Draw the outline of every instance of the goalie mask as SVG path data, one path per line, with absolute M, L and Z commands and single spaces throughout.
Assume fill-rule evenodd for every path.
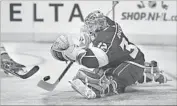
M 89 31 L 89 28 L 85 25 L 83 25 L 80 30 L 81 34 L 81 38 L 83 38 L 85 42 L 85 44 L 90 44 L 92 40 L 93 42 L 94 38 L 95 40 L 96 34 L 97 33 Z
M 106 19 L 106 18 L 102 12 L 98 11 L 95 11 L 91 13 L 86 17 L 84 22 L 86 26 L 87 26 L 89 31 L 92 32 L 97 32 L 106 28 L 107 26 L 108 28 L 108 25 Z

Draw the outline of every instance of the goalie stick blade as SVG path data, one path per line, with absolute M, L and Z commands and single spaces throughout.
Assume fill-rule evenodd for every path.
M 45 90 L 49 91 L 53 91 L 56 87 L 57 85 L 64 76 L 70 67 L 72 66 L 73 62 L 70 62 L 67 66 L 59 77 L 55 82 L 56 83 L 51 84 L 42 80 L 41 79 L 37 85 L 39 87 Z
M 7 72 L 12 74 L 20 78 L 25 79 L 26 79 L 32 76 L 33 75 L 39 70 L 39 66 L 34 66 L 30 71 L 23 75 L 21 75 L 17 73 L 11 72 L 13 71 L 6 70 Z
M 40 80 L 37 85 L 39 87 L 45 90 L 49 91 L 53 91 L 53 90 L 56 86 L 55 82 L 54 84 L 51 84 L 42 80 Z

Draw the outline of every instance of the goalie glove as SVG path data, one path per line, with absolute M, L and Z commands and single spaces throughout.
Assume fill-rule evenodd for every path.
M 56 59 L 62 61 L 68 61 L 68 60 L 64 55 L 62 51 L 68 49 L 69 47 L 69 43 L 68 36 L 66 35 L 59 35 L 59 36 L 55 41 L 52 46 L 50 51 L 51 51 L 52 56 Z
M 86 52 L 84 48 L 83 50 L 83 48 L 76 45 L 71 45 L 68 49 L 63 51 L 64 56 L 68 59 L 66 60 L 73 61 L 78 61 L 77 58 L 79 55 L 79 54 L 84 53 Z
M 77 57 L 81 52 L 85 52 L 85 50 L 73 43 L 73 41 L 71 37 L 70 35 L 70 37 L 67 35 L 62 35 L 61 37 L 61 34 L 53 44 L 51 48 L 51 52 L 55 59 L 56 58 L 57 60 L 64 61 L 76 61 Z
M 51 49 L 51 53 L 54 58 L 61 61 L 68 61 L 63 55 L 63 53 L 61 52 L 56 51 L 52 49 L 52 46 Z

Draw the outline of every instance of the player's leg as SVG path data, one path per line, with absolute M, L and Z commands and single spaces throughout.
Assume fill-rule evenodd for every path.
M 8 71 L 12 71 L 17 72 L 21 70 L 23 69 L 21 68 L 25 68 L 25 66 L 14 61 L 8 54 L 6 50 L 2 44 L 1 44 L 0 48 L 1 54 L 1 67 L 7 75 Z
M 111 93 L 115 94 L 124 92 L 126 86 L 130 85 L 134 83 L 138 80 L 143 76 L 144 68 L 141 68 L 137 66 L 131 65 L 129 64 L 131 63 L 123 63 L 116 68 L 112 68 L 104 70 L 100 69 L 95 73 L 88 71 L 84 69 L 79 70 L 77 74 L 71 83 L 72 87 L 78 92 L 84 96 L 88 98 L 91 98 L 102 97 L 106 95 L 113 94 Z M 144 64 L 144 56 L 141 58 L 136 59 L 140 61 L 138 62 Z M 119 78 L 118 72 L 119 73 L 121 73 Z M 141 55 L 140 53 L 137 55 Z M 133 68 L 133 72 L 132 70 Z
M 122 93 L 124 93 L 127 86 L 134 84 L 143 77 L 144 68 L 130 63 L 125 62 L 121 64 L 116 68 L 111 70 L 106 73 L 106 76 L 110 76 L 111 74 L 113 76 L 113 80 L 115 80 L 117 84 L 118 88 L 117 86 L 117 92 Z
M 160 83 L 164 83 L 168 81 L 165 79 L 167 79 L 164 75 L 162 71 L 161 72 L 156 61 L 151 61 L 150 63 L 146 62 L 145 61 L 144 55 L 139 48 L 139 51 L 135 59 L 131 61 L 135 62 L 133 63 L 139 65 L 140 67 L 144 67 L 144 71 L 143 75 L 140 80 L 138 80 L 139 83 L 150 82 L 153 80 Z

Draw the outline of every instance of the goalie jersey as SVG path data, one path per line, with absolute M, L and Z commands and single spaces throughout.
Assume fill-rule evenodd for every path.
M 138 58 L 143 59 L 144 59 L 144 55 L 140 50 L 139 48 L 129 41 L 122 31 L 122 30 L 118 23 L 116 23 L 107 17 L 107 21 L 109 25 L 110 26 L 102 31 L 96 33 L 97 35 L 93 42 L 92 40 L 93 47 L 91 47 L 87 48 L 85 53 L 80 53 L 77 59 L 79 63 L 89 68 L 101 68 L 99 67 L 112 68 L 117 66 L 120 64 L 125 61 L 133 61 L 138 63 Z

